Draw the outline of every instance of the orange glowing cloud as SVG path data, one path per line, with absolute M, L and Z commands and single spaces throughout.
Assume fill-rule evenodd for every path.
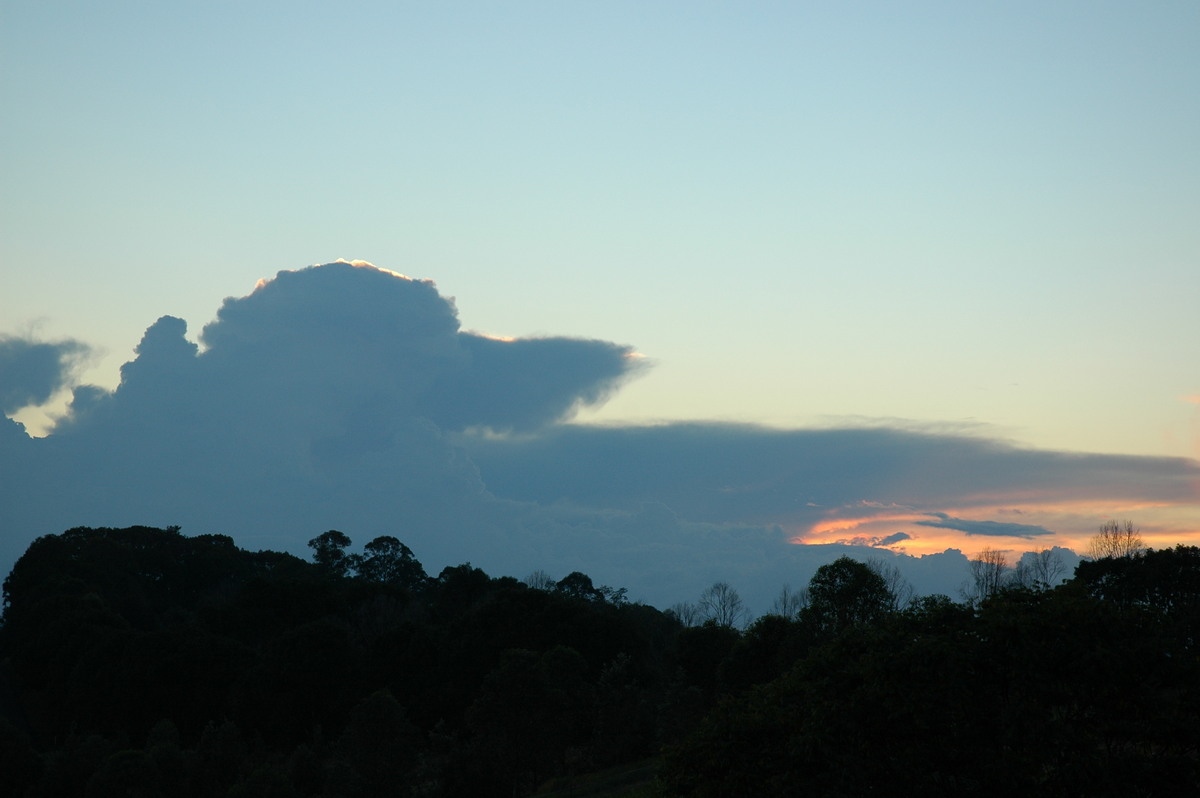
M 790 541 L 797 544 L 842 544 L 870 546 L 914 555 L 933 554 L 954 547 L 969 552 L 986 546 L 1020 552 L 1059 546 L 1083 553 L 1099 527 L 1110 519 L 1132 519 L 1139 528 L 1144 543 L 1154 549 L 1200 542 L 1200 531 L 1196 524 L 1200 504 L 1177 504 L 1158 502 L 1100 502 L 1080 499 L 1071 501 L 1013 502 L 979 505 L 971 502 L 959 507 L 948 507 L 935 512 L 900 506 L 865 502 L 829 511 L 823 519 L 795 532 Z

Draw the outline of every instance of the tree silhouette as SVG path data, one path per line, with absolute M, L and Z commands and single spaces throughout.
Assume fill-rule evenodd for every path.
M 1119 523 L 1113 519 L 1102 525 L 1099 531 L 1090 541 L 1088 553 L 1094 559 L 1135 557 L 1146 550 L 1138 531 L 1129 519 Z
M 370 581 L 402 587 L 409 590 L 417 590 L 423 587 L 428 578 L 426 572 L 409 547 L 393 536 L 380 536 L 365 545 L 363 555 L 353 559 L 353 566 L 358 575 Z
M 719 626 L 729 628 L 740 628 L 748 620 L 749 614 L 736 590 L 726 582 L 717 582 L 705 590 L 701 595 L 698 601 L 699 612 L 708 620 L 713 622 Z
M 313 561 L 324 571 L 330 575 L 340 577 L 345 575 L 353 562 L 344 550 L 352 544 L 350 538 L 340 531 L 330 530 L 310 540 L 307 545 L 314 550 Z
M 563 595 L 582 600 L 597 601 L 603 599 L 603 594 L 594 585 L 590 577 L 576 570 L 555 583 L 554 591 Z
M 915 593 L 913 586 L 902 574 L 897 566 L 893 563 L 873 558 L 865 564 L 881 576 L 891 597 L 891 604 L 890 609 L 897 612 L 902 610 L 913 600 Z
M 809 602 L 808 589 L 793 590 L 789 584 L 785 584 L 771 606 L 771 613 L 787 618 L 796 618 Z
M 388 535 L 370 542 L 359 557 L 346 554 L 350 539 L 334 529 L 312 540 L 315 564 L 275 552 L 245 552 L 223 536 L 183 537 L 177 530 L 82 528 L 38 539 L 6 579 L 0 637 L 0 788 L 5 795 L 161 794 L 184 798 L 329 795 L 366 796 L 525 794 L 549 777 L 571 770 L 650 756 L 665 737 L 658 728 L 669 685 L 683 685 L 674 644 L 680 626 L 669 617 L 577 572 L 564 581 L 564 591 L 533 590 L 510 577 L 493 578 L 469 564 L 448 568 L 417 592 L 394 585 L 421 581 L 424 572 L 405 545 Z M 735 631 L 713 627 L 718 643 L 696 659 L 696 681 L 713 683 Z M 505 651 L 524 650 L 534 658 L 519 668 L 521 656 L 504 668 Z M 597 695 L 603 679 L 603 721 Z
M 1136 557 L 1115 557 L 1081 562 L 1076 571 L 1073 587 L 1085 590 L 1095 597 L 1127 607 L 1137 607 L 1156 611 L 1183 619 L 1196 626 L 1200 626 L 1200 548 L 1180 545 L 1172 549 L 1149 550 Z
M 527 585 L 534 590 L 550 591 L 554 590 L 556 583 L 554 579 L 545 571 L 540 568 L 530 573 L 523 581 Z
M 970 602 L 977 603 L 999 592 L 1007 583 L 1012 570 L 1008 564 L 1006 556 L 1003 552 L 989 547 L 984 549 L 969 561 L 971 581 L 963 590 L 964 596 Z
M 890 610 L 895 602 L 884 578 L 869 566 L 851 558 L 844 556 L 817 569 L 808 586 L 809 606 L 803 610 L 802 617 L 814 623 L 817 628 L 827 632 L 838 632 L 853 626 L 878 620 Z
M 991 794 L 998 782 L 1026 796 L 1192 794 L 1200 780 L 1200 548 L 1186 547 L 1084 561 L 1066 584 L 1044 589 L 1055 577 L 1048 552 L 1026 555 L 1021 585 L 997 551 L 976 559 L 1003 577 L 986 602 L 956 603 L 943 596 L 921 597 L 895 613 L 895 596 L 872 567 L 845 557 L 819 569 L 809 586 L 810 605 L 795 619 L 772 613 L 743 629 L 735 619 L 740 600 L 725 582 L 705 592 L 708 622 L 685 629 L 672 614 L 626 600 L 577 571 L 559 590 L 535 590 L 510 577 L 493 578 L 468 564 L 446 569 L 417 592 L 384 581 L 419 565 L 399 540 L 379 537 L 340 577 L 348 538 L 335 530 L 313 540 L 318 566 L 283 553 L 242 551 L 222 536 L 183 537 L 177 530 L 79 528 L 37 540 L 6 579 L 0 646 L 0 784 L 13 796 L 141 794 L 182 796 L 514 796 L 545 789 L 545 780 L 642 759 L 665 747 L 662 795 Z
M 703 621 L 702 615 L 700 609 L 697 604 L 690 602 L 679 602 L 674 604 L 667 610 L 667 614 L 672 615 L 683 627 L 692 627 L 697 625 Z
M 1036 552 L 1028 552 L 1018 561 L 1009 578 L 1010 584 L 1028 589 L 1038 591 L 1050 589 L 1060 582 L 1066 569 L 1059 555 L 1055 550 L 1047 548 Z

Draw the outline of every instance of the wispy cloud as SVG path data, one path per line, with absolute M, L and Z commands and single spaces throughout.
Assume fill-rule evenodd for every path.
M 914 523 L 923 526 L 963 531 L 968 535 L 1030 539 L 1054 534 L 1050 530 L 1035 525 L 989 521 L 976 521 L 954 518 L 944 513 L 937 512 L 928 514 L 940 520 L 919 520 Z

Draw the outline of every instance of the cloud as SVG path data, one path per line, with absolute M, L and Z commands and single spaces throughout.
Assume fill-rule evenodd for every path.
M 256 545 L 304 552 L 304 541 L 327 528 L 347 529 L 358 538 L 397 533 L 435 563 L 452 564 L 469 559 L 509 567 L 521 533 L 510 503 L 491 496 L 465 452 L 449 438 L 448 431 L 467 426 L 529 431 L 567 418 L 580 406 L 600 402 L 638 367 L 628 346 L 565 338 L 495 341 L 460 331 L 454 302 L 441 296 L 432 282 L 412 279 L 362 263 L 336 263 L 279 273 L 246 296 L 228 298 L 199 336 L 202 347 L 188 340 L 185 320 L 163 315 L 148 328 L 113 393 L 90 385 L 77 387 L 68 413 L 45 440 L 29 441 L 7 419 L 3 436 L 15 442 L 0 451 L 0 479 L 25 501 L 0 506 L 2 529 L 29 531 L 25 539 L 4 540 L 5 568 L 33 536 L 77 525 L 181 524 L 195 532 L 224 531 Z
M 12 336 L 0 336 L 0 412 L 11 414 L 25 407 L 44 404 L 61 389 L 68 387 L 82 363 L 91 352 L 90 348 L 81 342 L 70 340 L 51 342 L 40 342 Z
M 521 576 L 539 567 L 558 577 L 576 569 L 660 605 L 693 599 L 715 580 L 730 581 L 758 611 L 765 611 L 781 585 L 804 585 L 817 567 L 842 555 L 891 558 L 922 592 L 953 592 L 965 577 L 967 557 L 953 545 L 966 535 L 1005 533 L 1029 540 L 1054 528 L 1031 515 L 1021 525 L 992 521 L 1003 508 L 1114 501 L 1161 506 L 1194 506 L 1200 466 L 1189 460 L 1032 451 L 973 434 L 898 425 L 835 429 L 783 430 L 750 425 L 689 423 L 592 428 L 567 423 L 578 408 L 601 403 L 645 368 L 630 346 L 604 341 L 551 337 L 508 340 L 462 330 L 453 301 L 439 294 L 436 285 L 365 264 L 341 262 L 280 273 L 245 296 L 227 298 L 194 342 L 183 319 L 163 315 L 147 328 L 115 391 L 78 385 L 67 414 L 44 439 L 32 439 L 7 418 L 0 426 L 0 489 L 22 500 L 0 502 L 0 568 L 6 570 L 34 537 L 76 526 L 181 525 L 185 532 L 232 534 L 243 546 L 307 553 L 305 541 L 328 529 L 341 529 L 360 545 L 384 533 L 404 540 L 431 571 L 468 560 L 493 573 Z M 41 383 L 6 367 L 3 387 L 24 386 L 7 405 L 68 385 L 69 364 L 87 349 L 73 342 L 36 350 L 4 340 L 12 363 L 31 356 L 56 366 Z M 943 552 L 914 554 L 926 536 L 948 542 Z
M 420 409 L 443 428 L 457 430 L 473 427 L 486 427 L 496 431 L 527 432 L 571 416 L 579 407 L 604 403 L 624 380 L 640 373 L 642 364 L 631 348 L 603 341 L 556 338 L 505 340 L 460 332 L 459 343 L 470 356 L 470 366 L 441 376 L 424 399 Z
M 1011 503 L 1073 500 L 1195 502 L 1200 465 L 1188 459 L 1079 454 L 1031 450 L 984 438 L 895 428 L 784 430 L 749 425 L 687 423 L 616 428 L 573 426 L 550 427 L 538 436 L 503 439 L 464 435 L 461 440 L 492 490 L 502 495 L 542 503 L 566 500 L 587 506 L 631 508 L 644 501 L 662 501 L 687 520 L 716 523 L 749 522 L 805 526 L 844 515 L 867 518 L 939 512 L 946 507 L 990 507 L 1005 500 Z
M 914 521 L 918 525 L 962 531 L 969 535 L 977 535 L 1029 539 L 1054 534 L 1050 530 L 1034 525 L 988 521 L 973 521 L 950 517 L 947 513 L 929 513 L 940 520 L 936 521 L 924 520 Z
M 636 372 L 632 349 L 606 342 L 558 337 L 502 340 L 461 331 L 453 302 L 439 295 L 433 281 L 412 279 L 362 263 L 336 263 L 295 271 L 283 271 L 246 297 L 225 299 L 216 320 L 202 331 L 206 359 L 265 394 L 272 385 L 286 385 L 306 398 L 310 392 L 327 395 L 338 404 L 364 389 L 388 404 L 388 412 L 426 417 L 444 429 L 484 426 L 500 430 L 529 430 L 570 417 L 578 407 L 603 402 L 621 381 Z

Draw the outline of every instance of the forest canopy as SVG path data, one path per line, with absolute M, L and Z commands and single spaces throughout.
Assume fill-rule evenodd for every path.
M 178 528 L 72 529 L 35 540 L 5 581 L 0 644 L 0 764 L 14 795 L 328 796 L 503 796 L 537 794 L 584 774 L 616 768 L 639 774 L 635 783 L 604 795 L 721 796 L 738 795 L 993 794 L 997 783 L 1029 795 L 1170 794 L 1200 786 L 1200 548 L 1136 549 L 1085 562 L 1063 583 L 1010 575 L 960 602 L 945 596 L 912 597 L 880 565 L 843 558 L 820 568 L 804 590 L 783 594 L 774 612 L 750 621 L 730 584 L 717 583 L 696 601 L 664 611 L 628 601 L 623 589 L 594 584 L 585 573 L 493 577 L 465 562 L 431 577 L 399 538 L 379 536 L 355 552 L 350 537 L 334 529 L 311 540 L 311 561 L 271 551 L 248 552 L 223 535 L 184 536 Z

